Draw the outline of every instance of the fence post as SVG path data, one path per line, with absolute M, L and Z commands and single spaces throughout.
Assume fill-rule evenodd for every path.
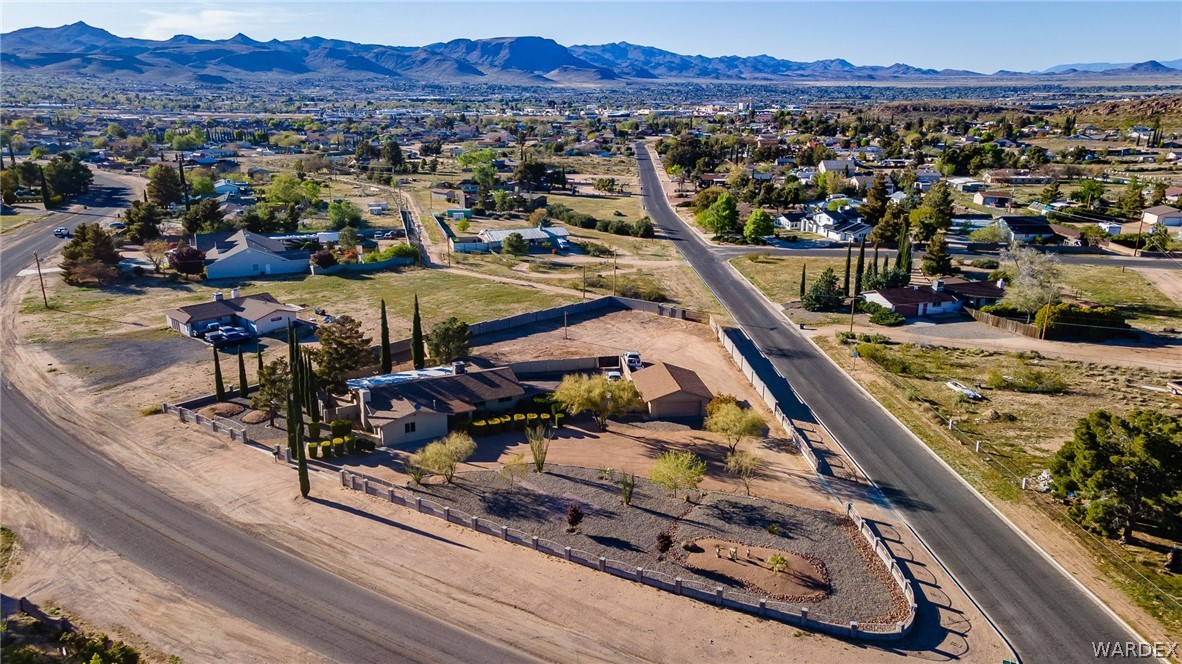
M 361 492 L 368 494 L 368 485 L 369 481 L 368 478 L 363 478 L 361 481 Z
M 450 521 L 450 507 L 446 506 L 443 509 L 443 517 L 446 523 Z
M 681 577 L 676 577 L 674 581 L 675 585 L 676 592 L 678 595 L 682 595 L 683 589 L 683 581 Z
M 761 617 L 766 615 L 766 598 L 759 598 L 759 614 Z
M 724 589 L 720 586 L 716 586 L 715 593 L 716 600 L 716 604 L 720 606 L 723 604 L 723 599 Z
M 850 621 L 850 636 L 856 639 L 859 628 L 857 621 Z
M 508 541 L 508 526 L 503 525 L 500 527 L 501 535 L 502 539 Z
M 572 560 L 571 559 L 571 547 L 565 545 L 564 550 L 564 559 L 568 561 Z
M 531 536 L 531 544 L 534 551 L 538 550 L 538 539 L 540 539 L 536 536 Z
M 639 582 L 643 582 L 644 578 L 643 571 L 644 573 L 643 567 L 636 567 L 636 580 Z
M 606 571 L 606 559 L 604 556 L 600 556 L 598 560 L 598 569 L 601 573 Z
M 478 524 L 479 520 L 478 516 L 474 515 L 471 520 L 471 527 L 474 531 L 478 531 Z
M 422 512 L 422 497 L 415 496 L 414 500 L 415 500 L 416 511 Z
M 801 621 L 802 626 L 806 626 L 809 621 L 809 610 L 807 607 L 803 607 L 800 609 Z
M 340 481 L 342 487 L 347 487 L 348 485 L 347 475 L 347 471 L 342 469 L 339 473 Z
M 389 502 L 395 502 L 395 490 L 391 487 L 387 489 L 387 497 Z

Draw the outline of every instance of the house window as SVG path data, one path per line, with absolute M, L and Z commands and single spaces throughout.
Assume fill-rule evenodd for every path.
M 278 322 L 283 320 L 283 316 L 276 316 L 278 317 L 273 317 L 269 320 L 272 322 Z
M 502 397 L 504 398 L 499 398 L 498 401 L 500 403 L 506 403 L 512 401 L 512 397 Z
M 476 408 L 481 408 L 485 406 L 487 402 L 483 401 L 478 401 L 472 404 Z
M 259 272 L 260 268 L 259 264 L 252 264 L 252 272 Z
M 414 433 L 416 430 L 416 422 L 411 422 L 404 424 L 404 433 Z

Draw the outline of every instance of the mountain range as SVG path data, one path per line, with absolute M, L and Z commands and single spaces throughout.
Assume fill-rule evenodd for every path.
M 240 33 L 226 40 L 207 40 L 181 34 L 162 41 L 119 37 L 107 31 L 80 22 L 55 28 L 25 28 L 0 35 L 0 63 L 6 70 L 58 76 L 116 77 L 146 82 L 218 84 L 305 79 L 381 80 L 418 83 L 479 83 L 521 85 L 615 85 L 627 83 L 671 81 L 764 82 L 936 80 L 987 76 L 972 71 L 923 69 L 900 63 L 887 66 L 858 66 L 840 58 L 798 63 L 765 55 L 712 57 L 683 55 L 660 49 L 626 43 L 566 46 L 547 38 L 526 36 L 475 40 L 460 39 L 418 47 L 375 45 L 318 37 L 260 42 Z M 1150 61 L 1124 65 L 1067 65 L 1042 72 L 994 72 L 993 77 L 1044 77 L 1182 75 L 1182 60 L 1165 64 Z

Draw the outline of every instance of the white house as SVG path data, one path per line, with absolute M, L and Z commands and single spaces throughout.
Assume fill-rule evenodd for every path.
M 242 326 L 257 336 L 285 329 L 296 320 L 302 308 L 296 305 L 281 303 L 268 293 L 245 296 L 239 296 L 238 289 L 233 289 L 229 299 L 224 299 L 221 292 L 215 293 L 211 301 L 182 307 L 164 312 L 169 327 L 187 336 L 192 336 L 207 329 L 213 324 Z
M 285 242 L 242 230 L 217 243 L 206 254 L 206 275 L 208 279 L 219 279 L 240 278 L 271 275 L 307 273 L 309 269 L 310 253 L 304 250 L 289 250 Z
M 1182 226 L 1182 210 L 1164 205 L 1161 205 L 1143 210 L 1142 217 L 1142 221 L 1146 224 L 1151 226 L 1159 224 L 1172 227 Z
M 850 243 L 858 243 L 872 232 L 873 227 L 863 222 L 861 217 L 854 208 L 844 207 L 838 210 L 821 209 L 802 221 L 802 231 L 814 233 L 835 241 Z
M 856 162 L 852 159 L 836 159 L 834 160 L 822 160 L 818 169 L 820 173 L 832 172 L 836 171 L 848 176 L 853 175 L 856 169 Z

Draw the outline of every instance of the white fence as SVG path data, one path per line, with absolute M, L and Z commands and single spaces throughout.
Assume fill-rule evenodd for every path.
M 856 621 L 839 621 L 835 618 L 816 614 L 807 607 L 768 599 L 726 587 L 678 577 L 632 565 L 572 547 L 468 513 L 420 496 L 380 479 L 345 470 L 340 470 L 340 486 L 368 494 L 463 527 L 606 573 L 717 606 L 746 612 L 792 625 L 841 637 L 873 641 L 894 641 L 908 634 L 914 620 L 914 609 L 910 611 L 906 620 L 893 623 L 873 623 L 861 625 Z M 891 560 L 892 577 L 903 579 L 897 565 Z M 855 521 L 861 530 L 865 524 L 859 517 Z M 913 594 L 907 593 L 908 600 L 914 608 Z
M 751 341 L 742 330 L 722 327 L 710 316 L 709 324 L 718 336 L 719 340 L 759 395 L 773 412 L 776 419 L 790 435 L 807 463 L 816 474 L 822 475 L 821 463 L 806 436 L 801 433 L 782 412 L 776 400 L 765 383 L 757 374 L 751 363 L 731 337 L 735 335 Z M 915 620 L 917 607 L 913 585 L 903 574 L 898 563 L 885 544 L 873 531 L 851 504 L 846 503 L 846 513 L 853 521 L 859 532 L 887 568 L 891 577 L 906 599 L 909 608 L 905 620 L 897 623 L 897 629 L 890 633 L 897 638 L 909 632 Z M 791 389 L 790 384 L 769 361 L 768 366 Z M 863 629 L 860 635 L 864 637 L 866 633 Z
M 245 427 L 229 420 L 218 417 L 207 417 L 189 409 L 163 402 L 162 409 L 164 413 L 177 415 L 182 422 L 193 422 L 214 432 L 228 435 L 232 440 L 244 443 L 252 443 L 246 433 Z

